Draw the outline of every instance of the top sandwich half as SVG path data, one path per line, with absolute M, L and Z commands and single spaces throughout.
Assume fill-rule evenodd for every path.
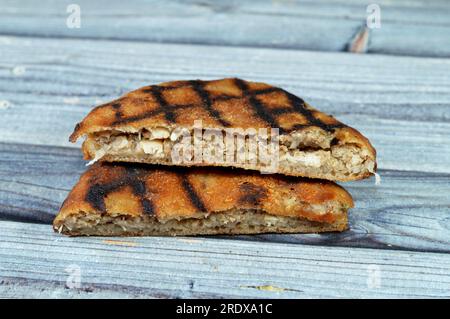
M 70 138 L 73 143 L 82 135 L 87 135 L 82 149 L 86 160 L 117 161 L 189 166 L 224 166 L 265 171 L 282 174 L 339 181 L 358 180 L 369 176 L 376 171 L 376 152 L 368 140 L 356 130 L 313 108 L 298 97 L 280 88 L 263 83 L 251 82 L 235 78 L 208 81 L 177 81 L 147 86 L 131 92 L 114 101 L 95 107 L 76 127 Z

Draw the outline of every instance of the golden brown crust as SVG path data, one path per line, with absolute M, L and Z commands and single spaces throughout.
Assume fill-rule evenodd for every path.
M 95 108 L 78 124 L 70 137 L 70 141 L 74 142 L 83 135 L 107 130 L 136 131 L 148 127 L 172 127 L 179 126 L 192 127 L 194 120 L 202 120 L 203 126 L 216 128 L 237 127 L 245 129 L 250 128 L 280 128 L 280 134 L 287 134 L 306 128 L 316 127 L 322 130 L 335 133 L 339 143 L 352 143 L 368 150 L 375 160 L 375 150 L 367 139 L 356 130 L 345 125 L 334 118 L 313 108 L 298 97 L 280 88 L 274 87 L 264 83 L 250 82 L 235 78 L 228 78 L 211 81 L 175 81 L 144 87 L 131 92 L 118 99 Z
M 130 218 L 153 216 L 159 221 L 192 218 L 220 212 L 249 209 L 261 211 L 276 216 L 297 217 L 316 222 L 333 223 L 342 218 L 348 208 L 353 206 L 352 198 L 343 188 L 331 182 L 273 175 L 262 175 L 258 173 L 239 170 L 208 168 L 189 169 L 159 166 L 159 167 L 135 164 L 97 163 L 84 173 L 63 204 L 59 213 L 54 222 L 55 229 L 59 229 L 66 218 L 83 213 L 99 214 L 103 216 Z M 322 208 L 321 213 L 317 213 L 314 208 L 320 205 Z

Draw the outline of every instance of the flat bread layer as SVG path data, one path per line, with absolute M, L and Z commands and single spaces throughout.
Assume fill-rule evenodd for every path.
M 331 182 L 276 175 L 264 175 L 254 172 L 237 169 L 207 168 L 191 168 L 155 166 L 135 164 L 105 163 L 95 163 L 84 173 L 64 202 L 53 224 L 55 231 L 70 235 L 112 235 L 116 236 L 137 235 L 187 235 L 210 234 L 245 234 L 273 232 L 278 233 L 340 231 L 347 229 L 347 210 L 354 205 L 350 194 L 339 186 Z
M 83 135 L 87 136 L 82 148 L 86 160 L 119 161 L 188 166 L 220 166 L 237 167 L 253 170 L 272 170 L 273 162 L 262 157 L 259 148 L 252 159 L 249 143 L 245 143 L 244 156 L 239 159 L 237 153 L 239 146 L 235 140 L 241 134 L 247 142 L 251 132 L 266 129 L 269 135 L 271 127 L 278 129 L 277 165 L 274 173 L 340 181 L 356 180 L 368 177 L 376 171 L 376 152 L 368 140 L 356 130 L 313 108 L 298 97 L 280 88 L 263 83 L 251 82 L 235 78 L 208 81 L 177 81 L 147 86 L 131 92 L 118 99 L 94 108 L 76 127 L 69 140 L 73 142 Z M 184 157 L 185 161 L 175 161 L 173 156 L 175 147 L 186 134 L 196 140 L 195 133 L 196 121 L 200 121 L 203 132 L 212 128 L 221 134 L 209 140 L 204 135 L 200 135 L 203 154 L 215 151 L 218 142 L 227 145 L 226 134 L 232 129 L 238 132 L 232 142 L 234 146 L 221 154 L 221 158 L 204 156 L 194 160 L 194 152 Z

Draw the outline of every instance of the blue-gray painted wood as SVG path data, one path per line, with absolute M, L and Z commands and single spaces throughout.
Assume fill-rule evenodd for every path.
M 372 30 L 367 51 L 369 53 L 385 54 L 421 56 L 440 57 L 450 58 L 450 25 L 432 24 L 409 23 L 405 24 L 401 22 L 385 22 L 380 29 L 376 29 Z M 442 10 L 445 12 L 447 22 L 450 22 L 450 2 L 448 2 L 449 7 Z M 431 13 L 429 16 L 434 17 Z
M 450 252 L 450 196 L 450 175 L 414 172 L 386 171 L 381 170 L 382 184 L 375 186 L 373 179 L 343 184 L 354 197 L 356 207 L 350 210 L 350 230 L 343 233 L 318 235 L 312 234 L 240 236 L 239 239 L 252 241 L 356 247 L 446 252 Z M 0 218 L 24 222 L 51 223 L 65 197 L 86 168 L 78 149 L 42 146 L 5 144 L 0 143 Z
M 66 25 L 66 20 L 69 15 L 65 9 L 74 1 L 41 0 L 38 7 L 33 0 L 20 1 L 20 5 L 14 0 L 0 0 L 0 34 L 27 36 L 94 38 L 147 41 L 156 42 L 211 44 L 220 45 L 269 47 L 327 51 L 342 51 L 346 49 L 353 36 L 366 21 L 367 15 L 367 5 L 374 2 L 369 0 L 334 1 L 330 0 L 308 1 L 280 0 L 246 1 L 236 0 L 224 2 L 211 0 L 201 1 L 146 1 L 142 0 L 118 1 L 96 1 L 80 0 L 75 2 L 81 7 L 81 28 L 70 29 Z M 379 53 L 446 57 L 450 56 L 450 44 L 447 37 L 450 32 L 450 4 L 445 1 L 380 0 L 375 2 L 381 7 L 381 29 L 372 29 L 367 53 Z
M 182 1 L 95 1 L 82 0 L 76 2 L 81 8 L 81 26 L 78 30 L 66 27 L 66 20 L 69 15 L 66 11 L 67 5 L 74 2 L 69 0 L 57 1 L 46 0 L 37 8 L 32 1 L 24 2 L 19 6 L 14 2 L 7 1 L 1 5 L 3 13 L 0 20 L 0 33 L 14 35 L 113 39 L 157 42 L 214 44 L 238 46 L 255 46 L 297 48 L 316 50 L 339 51 L 344 49 L 346 43 L 360 23 L 360 21 L 340 19 L 339 23 L 324 23 L 322 17 L 309 17 L 307 13 L 303 15 L 295 3 L 287 4 L 283 1 L 279 2 L 265 1 L 257 3 L 253 1 Z M 285 10 L 291 8 L 301 16 L 292 16 Z
M 188 297 L 289 298 L 327 298 L 334 297 L 373 298 L 450 297 L 450 254 L 443 254 L 348 248 L 249 242 L 208 238 L 164 238 L 158 237 L 136 238 L 68 238 L 51 232 L 50 226 L 0 221 L 0 297 L 91 297 L 138 297 L 143 298 Z M 80 287 L 71 289 L 75 281 L 68 276 L 76 270 L 80 275 Z
M 102 298 L 247 297 L 450 297 L 449 223 L 450 151 L 449 147 L 450 63 L 449 59 L 434 59 L 294 51 L 282 48 L 330 51 L 344 51 L 364 23 L 367 1 L 232 1 L 227 3 L 212 1 L 163 1 L 91 2 L 80 0 L 82 11 L 82 29 L 68 29 L 65 25 L 67 1 L 15 1 L 0 0 L 0 297 Z M 142 85 L 177 79 L 225 77 L 237 76 L 279 85 L 303 97 L 312 104 L 360 130 L 371 139 L 378 150 L 383 184 L 375 187 L 373 180 L 345 183 L 357 203 L 350 213 L 350 230 L 341 234 L 271 235 L 212 238 L 67 238 L 53 233 L 49 225 L 64 198 L 85 168 L 78 148 L 67 141 L 74 124 L 88 112 L 89 108 Z M 370 32 L 366 53 L 450 57 L 448 1 L 380 0 L 382 28 Z M 80 289 L 68 289 L 66 283 L 69 265 L 81 267 L 82 283 Z M 151 42 L 175 42 L 207 45 L 181 45 L 138 43 L 132 40 Z M 379 271 L 380 287 L 369 287 L 378 280 L 368 276 Z

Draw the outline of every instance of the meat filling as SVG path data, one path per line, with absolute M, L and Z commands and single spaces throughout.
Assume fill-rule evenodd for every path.
M 349 176 L 357 175 L 368 172 L 375 172 L 375 163 L 367 150 L 361 148 L 354 144 L 339 144 L 339 141 L 335 141 L 331 133 L 304 130 L 286 135 L 279 136 L 279 143 L 277 163 L 280 172 L 298 174 L 307 176 L 326 175 L 330 177 Z M 87 138 L 85 147 L 93 163 L 105 156 L 112 160 L 161 163 L 174 164 L 172 149 L 187 133 L 194 143 L 195 135 L 188 129 L 171 130 L 161 127 L 150 129 L 144 129 L 136 133 L 126 133 L 115 131 L 109 131 L 92 134 Z M 251 147 L 247 136 L 243 145 L 236 141 L 232 151 L 232 157 L 228 157 L 230 150 L 222 147 L 223 155 L 214 158 L 220 158 L 220 163 L 215 163 L 210 160 L 203 160 L 204 164 L 216 164 L 220 166 L 229 166 L 221 164 L 227 159 L 231 158 L 236 161 L 238 157 L 237 152 L 242 151 L 245 156 L 231 166 L 241 167 L 251 169 L 260 169 L 269 164 L 263 160 L 262 154 L 251 152 Z M 201 140 L 203 154 L 217 155 L 217 144 L 225 145 L 225 132 L 220 140 Z M 270 157 L 275 150 L 268 146 L 266 155 Z M 188 155 L 188 160 L 193 160 L 193 153 Z M 239 149 L 238 145 L 244 146 L 243 150 Z

